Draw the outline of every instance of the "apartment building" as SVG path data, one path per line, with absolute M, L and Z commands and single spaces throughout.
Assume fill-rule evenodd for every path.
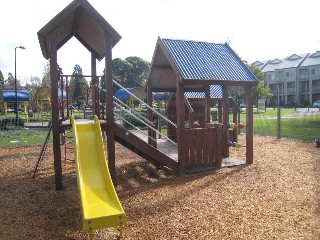
M 274 105 L 278 104 L 283 105 L 288 102 L 295 102 L 306 105 L 312 105 L 312 103 L 320 99 L 320 51 L 313 52 L 315 53 L 294 54 L 283 59 L 278 59 L 263 61 L 255 61 L 253 64 L 261 69 L 264 74 L 264 81 L 269 86 L 270 90 L 273 94 L 273 98 L 270 100 L 270 104 Z

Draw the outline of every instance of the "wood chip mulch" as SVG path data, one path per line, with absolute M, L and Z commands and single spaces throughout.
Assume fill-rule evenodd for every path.
M 160 170 L 120 145 L 116 145 L 117 172 L 118 178 L 117 193 L 129 220 L 124 229 L 125 239 L 315 239 L 320 239 L 320 149 L 313 144 L 283 139 L 279 140 L 272 137 L 254 136 L 254 164 L 220 169 L 215 171 L 176 176 L 165 170 Z M 74 163 L 70 162 L 63 162 L 63 178 L 64 190 L 56 192 L 54 184 L 53 156 L 52 149 L 48 149 L 35 179 L 31 177 L 41 149 L 40 146 L 11 149 L 0 149 L 0 239 L 89 239 L 88 235 L 81 230 L 81 211 L 77 186 Z M 116 227 L 95 231 L 95 239 L 117 239 L 118 233 Z M 230 154 L 236 157 L 244 156 L 243 147 L 238 151 L 230 148 Z

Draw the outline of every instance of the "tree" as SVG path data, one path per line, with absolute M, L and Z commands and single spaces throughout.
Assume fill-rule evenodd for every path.
M 41 82 L 42 87 L 51 87 L 50 74 L 50 62 L 48 59 L 47 63 L 43 69 L 43 71 L 42 84 Z
M 270 91 L 269 87 L 265 85 L 263 80 L 264 74 L 259 68 L 252 64 L 248 64 L 245 60 L 244 62 L 246 65 L 259 81 L 258 85 L 254 87 L 253 88 L 253 94 L 254 102 L 257 103 L 259 99 L 263 98 L 264 99 L 270 99 L 273 95 Z M 244 87 L 235 86 L 231 86 L 229 89 L 229 95 L 238 103 L 239 99 L 244 98 L 245 92 L 243 88 Z
M 126 84 L 129 73 L 132 66 L 130 63 L 125 60 L 118 58 L 116 58 L 112 60 L 112 72 L 113 80 L 117 81 L 120 85 L 125 86 Z
M 13 75 L 11 74 L 13 73 L 8 73 L 8 77 L 5 81 L 4 79 L 4 88 L 2 89 L 10 90 L 14 90 L 15 88 L 15 79 Z M 17 78 L 17 89 L 21 89 L 21 85 L 19 80 Z
M 259 68 L 252 64 L 246 66 L 248 66 L 248 67 L 251 71 L 256 77 L 259 81 L 258 85 L 253 88 L 253 92 L 254 102 L 256 102 L 257 103 L 259 99 L 264 99 L 266 100 L 272 98 L 273 94 L 270 91 L 269 87 L 265 84 L 263 80 L 264 74 Z
M 132 86 L 137 86 L 135 85 L 142 86 L 145 84 L 148 72 L 149 72 L 150 66 L 149 62 L 148 62 L 144 60 L 139 57 L 131 56 L 132 57 L 128 57 L 124 60 L 127 61 L 132 66 L 129 72 L 127 77 L 127 81 L 130 83 L 132 83 Z
M 25 89 L 29 91 L 30 100 L 29 103 L 29 107 L 33 110 L 35 110 L 35 106 L 36 106 L 34 101 L 35 99 L 35 94 L 37 91 L 41 86 L 41 81 L 39 77 L 37 76 L 30 76 L 29 81 L 28 79 L 26 86 L 25 84 Z
M 125 60 L 118 58 L 113 59 L 112 64 L 112 71 L 113 79 L 119 83 L 124 87 L 128 88 L 129 87 L 139 87 L 143 86 L 146 81 L 147 75 L 148 72 L 150 67 L 150 63 L 144 60 L 139 57 L 133 56 L 129 57 L 128 56 Z
M 270 91 L 269 87 L 265 85 L 264 81 L 259 81 L 258 85 L 257 86 L 253 88 L 253 94 L 255 103 L 256 101 L 257 103 L 259 99 L 270 99 L 273 95 Z
M 4 89 L 4 77 L 2 72 L 0 68 L 0 90 Z
M 72 91 L 72 95 L 69 95 L 73 102 L 77 102 L 75 103 L 79 106 L 83 103 L 85 102 L 87 91 L 89 87 L 89 86 L 86 80 L 83 76 L 82 69 L 79 65 L 75 64 L 73 72 L 72 76 L 73 75 L 70 81 L 70 85 L 69 90 Z

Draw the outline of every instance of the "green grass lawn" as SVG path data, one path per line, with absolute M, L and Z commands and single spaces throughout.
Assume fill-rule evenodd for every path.
M 8 130 L 4 130 L 0 131 L 0 144 L 1 148 L 12 148 L 22 146 L 29 146 L 40 145 L 44 142 L 48 132 L 48 128 L 34 128 L 30 129 L 22 128 L 18 128 L 10 127 L 12 128 L 8 128 Z
M 289 115 L 291 115 L 296 112 L 291 109 L 281 109 L 281 137 L 285 137 L 305 141 L 314 141 L 315 139 L 320 137 L 320 113 L 315 115 L 309 116 L 303 116 L 300 118 L 284 118 Z M 265 112 L 254 113 L 253 127 L 254 134 L 257 134 L 273 136 L 277 136 L 277 120 L 276 118 L 277 114 L 277 110 L 273 110 L 269 109 L 266 114 Z M 241 115 L 241 122 L 246 126 L 245 111 Z

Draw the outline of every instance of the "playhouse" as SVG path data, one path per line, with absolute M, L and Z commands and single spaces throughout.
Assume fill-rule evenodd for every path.
M 38 88 L 35 94 L 35 98 L 34 99 L 38 108 L 39 108 L 41 114 L 52 111 L 51 110 L 51 105 L 52 101 L 51 100 L 51 91 L 49 87 L 40 87 L 42 88 Z M 59 106 L 62 106 L 63 108 L 67 108 L 68 104 L 68 96 L 66 90 L 61 88 L 58 88 L 58 94 Z

